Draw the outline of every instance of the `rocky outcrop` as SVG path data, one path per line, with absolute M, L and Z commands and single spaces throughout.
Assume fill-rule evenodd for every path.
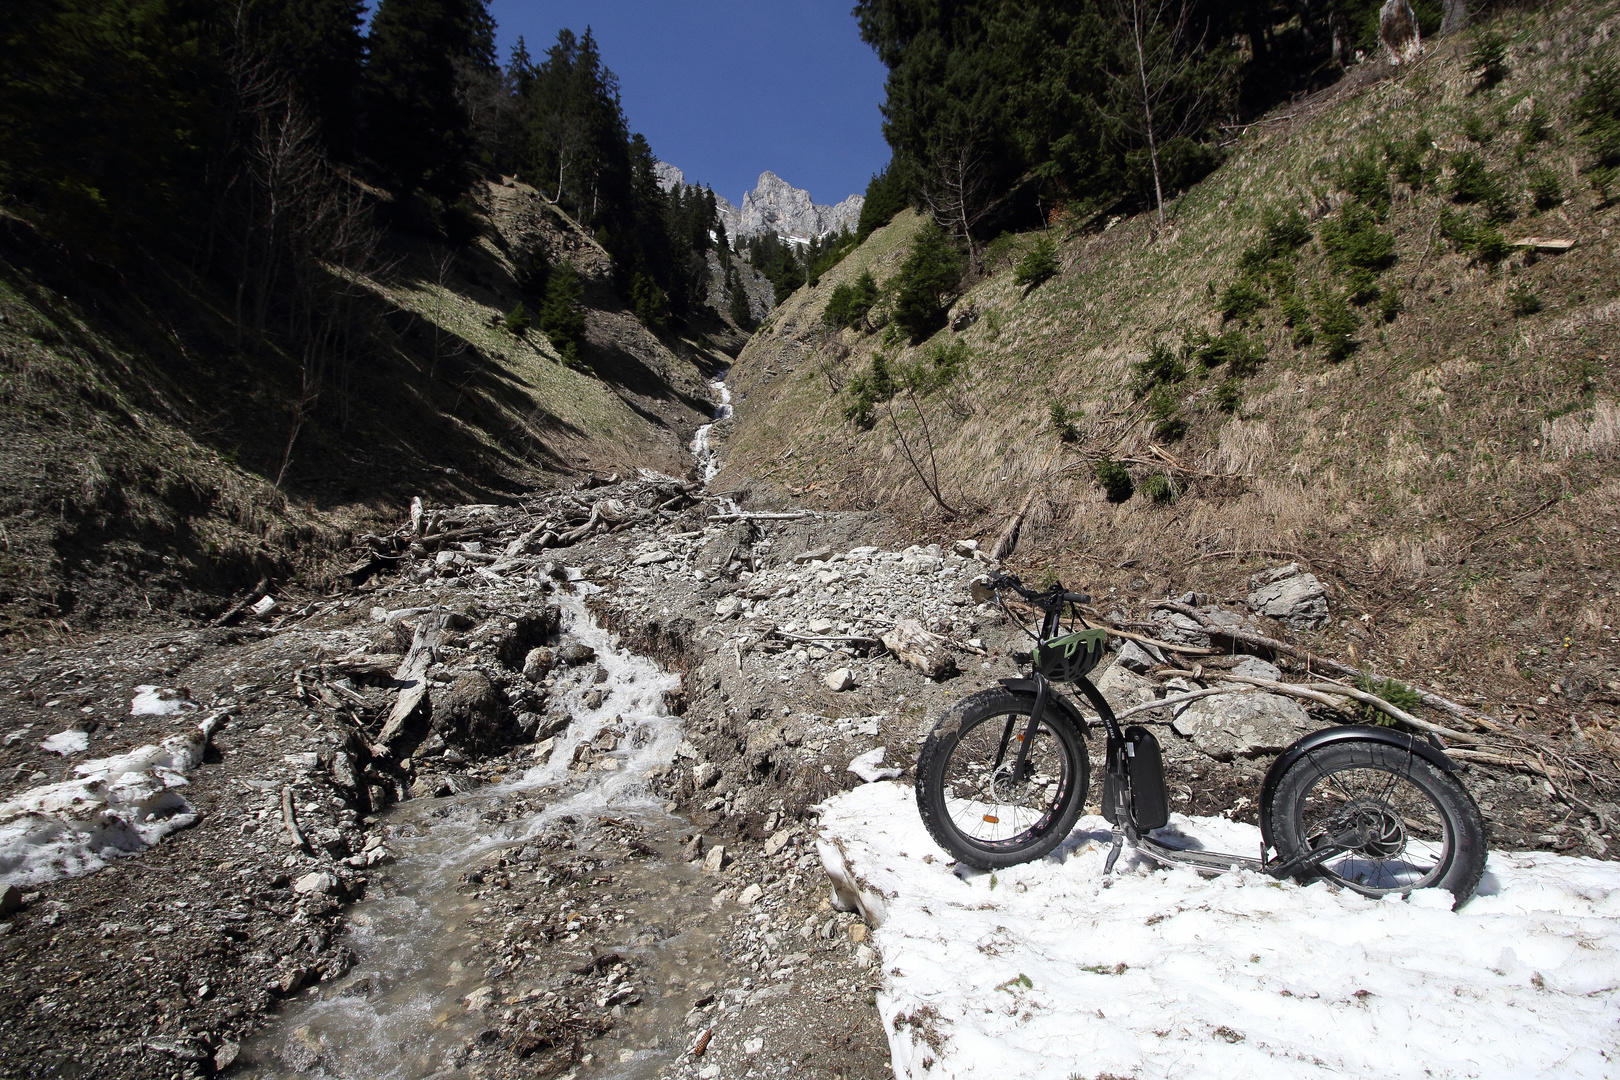
M 785 239 L 797 238 L 803 241 L 847 230 L 853 232 L 858 224 L 865 196 L 852 194 L 834 206 L 815 204 L 808 191 L 794 187 L 771 171 L 761 173 L 755 189 L 745 195 L 741 208 L 716 195 L 717 210 L 728 236 L 735 240 L 772 232 Z M 682 170 L 666 162 L 656 162 L 653 169 L 663 190 L 688 183 Z
M 1254 613 L 1277 619 L 1293 630 L 1310 630 L 1321 626 L 1329 620 L 1329 608 L 1325 590 L 1318 579 L 1294 562 L 1255 575 L 1251 578 L 1248 605 Z

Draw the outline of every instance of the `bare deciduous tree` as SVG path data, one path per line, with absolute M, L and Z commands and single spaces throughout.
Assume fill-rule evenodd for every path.
M 1204 79 L 1189 86 L 1188 77 L 1200 59 L 1206 31 L 1193 38 L 1192 12 L 1185 0 L 1114 0 L 1115 9 L 1126 36 L 1121 69 L 1107 73 L 1123 106 L 1117 112 L 1114 119 L 1146 143 L 1151 166 L 1159 228 L 1164 226 L 1164 189 L 1160 163 L 1161 146 L 1196 129 L 1206 107 L 1221 87 Z

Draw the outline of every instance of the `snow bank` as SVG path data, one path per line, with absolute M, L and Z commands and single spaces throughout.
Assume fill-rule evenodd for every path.
M 950 858 L 926 835 L 909 785 L 875 782 L 837 796 L 824 805 L 822 852 L 836 864 L 846 904 L 856 888 L 883 894 L 886 918 L 874 935 L 885 967 L 879 1005 L 898 1080 L 973 1078 L 1212 1077 L 1606 1077 L 1620 1074 L 1620 865 L 1547 853 L 1491 853 L 1479 895 L 1456 913 L 1449 894 L 1430 891 L 1377 901 L 1319 882 L 1303 887 L 1244 872 L 1210 879 L 1123 856 L 1112 880 L 1100 877 L 1109 839 L 1105 821 L 1089 816 L 1055 856 L 993 875 L 946 869 Z M 1226 820 L 1175 816 L 1169 828 L 1196 834 L 1210 849 L 1258 852 L 1259 830 Z
M 155 844 L 166 835 L 196 823 L 198 816 L 176 789 L 188 783 L 185 774 L 200 764 L 209 738 L 226 719 L 223 713 L 209 716 L 195 732 L 170 737 L 160 746 L 147 745 L 124 754 L 85 762 L 75 767 L 76 778 L 34 788 L 0 806 L 0 884 L 32 885 L 98 870 L 111 857 L 133 853 Z

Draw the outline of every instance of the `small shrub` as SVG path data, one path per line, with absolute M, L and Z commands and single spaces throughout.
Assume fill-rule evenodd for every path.
M 1478 155 L 1468 152 L 1452 154 L 1450 161 L 1453 172 L 1450 188 L 1453 201 L 1462 204 L 1479 204 L 1487 208 L 1487 222 L 1496 223 L 1511 220 L 1513 213 L 1511 197 L 1497 176 L 1490 171 Z
M 877 283 L 869 271 L 863 271 L 857 278 L 852 288 L 847 308 L 847 326 L 859 327 L 866 321 L 872 310 L 878 303 L 881 293 Z
M 1106 459 L 1096 463 L 1094 467 L 1094 476 L 1103 489 L 1107 500 L 1114 503 L 1122 503 L 1129 500 L 1134 493 L 1134 483 L 1129 472 L 1123 463 L 1110 459 Z
M 1395 261 L 1394 237 L 1378 227 L 1371 211 L 1356 204 L 1346 205 L 1337 218 L 1324 224 L 1320 236 L 1334 272 L 1347 276 L 1356 303 L 1364 303 L 1377 296 L 1376 276 Z
M 1276 252 L 1292 252 L 1310 241 L 1311 235 L 1308 221 L 1298 209 L 1291 209 L 1284 213 L 1268 210 L 1264 219 L 1267 239 Z
M 1410 686 L 1392 679 L 1378 680 L 1364 673 L 1355 680 L 1356 688 L 1381 698 L 1391 705 L 1412 714 L 1422 703 L 1421 695 Z M 1397 722 L 1394 718 L 1366 703 L 1356 702 L 1353 708 L 1358 718 L 1364 722 L 1384 726 L 1394 726 Z
M 1537 103 L 1521 126 L 1520 131 L 1521 146 L 1532 147 L 1543 142 L 1551 141 L 1554 135 L 1550 112 L 1543 106 Z
M 539 329 L 544 333 L 565 363 L 573 368 L 583 363 L 581 349 L 584 340 L 586 323 L 584 309 L 582 305 L 583 285 L 579 274 L 570 267 L 564 266 L 556 269 L 548 276 L 545 297 L 536 319 Z
M 1038 238 L 1020 260 L 1015 270 L 1014 284 L 1030 292 L 1044 282 L 1057 275 L 1059 268 L 1057 261 L 1057 245 L 1050 236 L 1043 235 Z
M 1296 346 L 1310 343 L 1314 333 L 1311 323 L 1309 306 L 1296 290 L 1290 290 L 1279 298 L 1278 307 L 1285 324 L 1294 330 L 1293 341 Z
M 841 328 L 848 325 L 848 312 L 853 289 L 848 283 L 841 283 L 832 290 L 823 312 L 823 323 L 832 328 Z
M 929 350 L 926 356 L 911 368 L 907 380 L 910 386 L 920 393 L 926 393 L 952 385 L 962 374 L 971 358 L 965 341 L 958 339 L 948 344 L 939 345 Z
M 1251 278 L 1241 278 L 1226 286 L 1217 303 L 1217 308 L 1225 322 L 1235 320 L 1246 324 L 1263 308 L 1268 306 L 1267 296 Z
M 1454 250 L 1460 253 L 1473 251 L 1478 228 L 1468 215 L 1444 207 L 1440 212 L 1439 229 L 1440 236 L 1449 243 Z
M 1140 398 L 1159 386 L 1181 382 L 1188 374 L 1186 366 L 1174 348 L 1163 342 L 1155 342 L 1147 358 L 1135 365 L 1136 377 L 1133 381 L 1133 393 Z
M 1354 335 L 1359 326 L 1359 319 L 1341 294 L 1325 291 L 1319 298 L 1316 313 L 1319 336 L 1329 360 L 1336 363 L 1348 358 L 1359 345 Z
M 1613 197 L 1613 190 L 1620 179 L 1620 67 L 1612 57 L 1602 65 L 1586 68 L 1587 83 L 1580 96 L 1576 99 L 1574 112 L 1581 125 L 1581 137 L 1594 161 L 1586 170 L 1594 185 L 1606 201 Z
M 1340 176 L 1340 185 L 1360 203 L 1369 209 L 1381 220 L 1391 207 L 1391 197 L 1387 166 L 1372 150 L 1350 159 Z
M 651 276 L 643 273 L 637 273 L 632 280 L 631 295 L 633 308 L 638 319 L 647 327 L 657 333 L 664 329 L 668 318 L 668 301 L 663 291 Z
M 1418 131 L 1408 140 L 1387 142 L 1385 148 L 1386 160 L 1399 181 L 1408 185 L 1414 190 L 1419 190 L 1433 183 L 1438 173 L 1431 154 L 1433 143 L 1432 134 L 1425 128 Z
M 908 256 L 894 279 L 895 297 L 892 322 L 906 332 L 912 344 L 919 344 L 943 325 L 946 311 L 944 300 L 960 283 L 963 271 L 963 261 L 954 244 L 941 227 L 931 221 L 918 235 Z
M 1192 340 L 1191 345 L 1192 356 L 1204 368 L 1213 368 L 1222 364 L 1228 365 L 1228 376 L 1241 378 L 1253 373 L 1267 358 L 1262 346 L 1247 335 L 1235 330 L 1215 337 L 1205 334 Z
M 886 357 L 881 353 L 875 353 L 868 371 L 858 373 L 851 378 L 845 389 L 851 400 L 843 411 L 844 418 L 863 428 L 870 427 L 874 421 L 876 405 L 889 401 L 900 389 L 889 368 Z
M 1218 385 L 1213 396 L 1215 405 L 1222 413 L 1235 414 L 1241 406 L 1242 399 L 1241 388 L 1241 381 L 1234 378 L 1227 378 Z
M 1166 504 L 1174 502 L 1179 496 L 1172 479 L 1165 472 L 1155 472 L 1144 479 L 1143 483 L 1139 489 L 1142 495 L 1159 504 Z
M 1560 178 L 1554 170 L 1543 166 L 1531 171 L 1528 178 L 1532 200 L 1536 208 L 1541 211 L 1550 210 L 1563 202 L 1564 198 Z
M 503 325 L 506 331 L 518 337 L 523 337 L 532 324 L 532 320 L 521 301 L 506 315 Z
M 1385 286 L 1380 293 L 1379 310 L 1382 320 L 1386 323 L 1393 322 L 1398 316 L 1402 309 L 1402 305 L 1398 290 L 1393 286 Z
M 1054 401 L 1050 404 L 1049 413 L 1052 426 L 1062 442 L 1078 442 L 1079 436 L 1075 421 L 1084 414 L 1078 410 L 1072 410 L 1063 403 Z
M 1474 232 L 1473 249 L 1479 261 L 1493 268 L 1497 266 L 1511 254 L 1512 248 L 1505 236 L 1495 228 L 1483 227 Z
M 1469 70 L 1477 74 L 1481 87 L 1490 88 L 1504 81 L 1510 73 L 1508 61 L 1508 47 L 1506 39 L 1494 31 L 1487 31 L 1480 34 L 1468 56 Z
M 1507 294 L 1510 308 L 1516 317 L 1527 317 L 1540 312 L 1543 308 L 1543 302 L 1530 286 L 1521 282 L 1510 287 Z
M 1147 399 L 1147 413 L 1155 421 L 1153 431 L 1155 437 L 1168 441 L 1178 440 L 1185 434 L 1186 424 L 1180 415 L 1179 397 L 1170 385 L 1161 385 Z
M 1480 145 L 1488 144 L 1491 140 L 1492 134 L 1487 127 L 1483 118 L 1476 113 L 1466 118 L 1463 125 L 1464 134 L 1466 139 Z

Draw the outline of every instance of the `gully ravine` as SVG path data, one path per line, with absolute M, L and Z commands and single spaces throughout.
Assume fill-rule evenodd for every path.
M 817 893 L 826 885 L 817 860 L 795 828 L 773 828 L 765 844 L 789 872 L 768 877 L 774 894 L 791 893 L 816 917 L 797 921 L 780 952 L 789 962 L 762 970 L 733 924 L 770 922 L 737 912 L 738 846 L 712 843 L 653 788 L 680 752 L 693 753 L 667 703 L 682 694 L 682 678 L 622 646 L 587 607 L 602 588 L 565 569 L 550 595 L 562 613 L 556 639 L 591 661 L 578 667 L 562 662 L 543 680 L 551 705 L 571 718 L 557 734 L 519 751 L 510 772 L 490 785 L 452 775 L 449 794 L 397 803 L 377 823 L 391 857 L 347 914 L 346 944 L 356 958 L 351 970 L 289 1002 L 277 1023 L 242 1049 L 242 1075 L 400 1078 L 505 1074 L 520 1060 L 519 1075 L 596 1075 L 634 1080 L 669 1075 L 764 1075 L 790 1064 L 801 1070 L 818 1055 L 804 1048 L 784 1062 L 782 1048 L 835 1033 L 845 1044 L 825 1074 L 850 1077 L 888 1074 L 881 1039 L 848 1037 L 863 1027 L 874 959 L 849 930 L 857 920 L 834 911 Z M 714 422 L 699 428 L 691 442 L 698 475 L 706 485 L 721 468 L 710 434 L 732 411 L 724 374 L 711 385 L 718 400 Z M 790 825 L 790 817 L 778 810 L 768 825 Z M 521 943 L 504 956 L 490 956 L 509 941 Z M 807 989 L 823 999 L 805 1007 Z
M 968 590 L 986 565 L 973 544 L 910 546 L 882 519 L 867 514 L 740 514 L 691 481 L 646 473 L 535 493 L 517 505 L 408 508 L 349 585 L 319 596 L 282 593 L 226 626 L 154 625 L 27 649 L 0 664 L 0 886 L 0 955 L 0 1077 L 180 1078 L 224 1073 L 261 1077 L 818 1077 L 875 1080 L 893 1075 L 873 998 L 887 969 L 858 914 L 837 910 L 816 848 L 819 803 L 884 767 L 907 779 L 922 737 L 946 703 L 1016 672 L 1017 629 Z M 73 847 L 74 830 L 103 844 L 110 830 L 18 811 L 85 767 L 177 740 L 197 751 L 168 757 L 163 790 L 123 839 L 130 856 Z M 1177 811 L 1245 815 L 1263 762 L 1157 719 Z M 1496 807 L 1496 841 L 1527 846 L 1548 822 L 1548 799 L 1512 777 L 1477 776 L 1470 789 Z M 1167 694 L 1124 649 L 1097 682 L 1118 708 Z M 1186 634 L 1147 602 L 1118 597 L 1111 618 Z

